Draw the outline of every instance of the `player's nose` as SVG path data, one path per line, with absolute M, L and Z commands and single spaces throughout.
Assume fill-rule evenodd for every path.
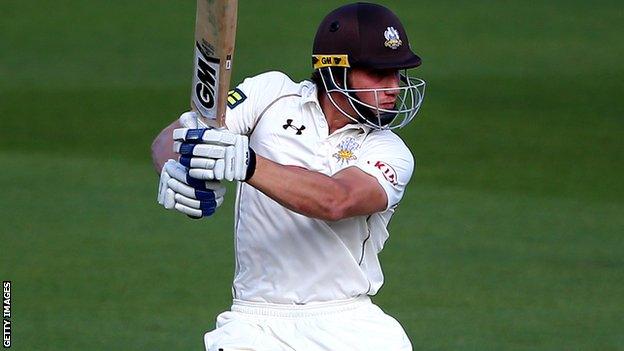
M 390 72 L 385 78 L 385 85 L 388 89 L 384 91 L 388 95 L 396 96 L 399 92 L 400 81 L 400 77 L 398 72 Z

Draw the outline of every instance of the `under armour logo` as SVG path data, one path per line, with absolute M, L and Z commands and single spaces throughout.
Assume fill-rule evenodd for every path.
M 303 125 L 300 127 L 299 128 L 293 125 L 292 124 L 293 120 L 291 119 L 287 119 L 286 124 L 283 125 L 283 128 L 286 129 L 291 128 L 295 130 L 296 130 L 296 135 L 301 135 L 303 130 L 305 130 L 305 126 Z

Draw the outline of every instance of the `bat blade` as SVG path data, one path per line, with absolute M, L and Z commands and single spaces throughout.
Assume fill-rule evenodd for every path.
M 195 29 L 194 66 L 192 83 L 191 100 L 191 109 L 197 112 L 205 123 L 214 127 L 225 127 L 225 117 L 227 96 L 230 82 L 236 30 L 238 0 L 197 0 L 196 24 Z

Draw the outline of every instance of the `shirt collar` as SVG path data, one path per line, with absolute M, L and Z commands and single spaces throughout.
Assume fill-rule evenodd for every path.
M 360 131 L 366 134 L 370 132 L 371 128 L 370 127 L 360 123 L 351 123 L 353 124 L 348 124 L 341 128 L 340 128 L 333 133 L 337 134 L 353 130 L 356 131 Z
M 302 83 L 301 94 L 301 104 L 304 105 L 310 103 L 314 104 L 321 110 L 320 102 L 318 100 L 317 86 L 312 82 L 307 80 Z M 341 128 L 335 131 L 334 134 L 338 134 L 350 130 L 360 130 L 366 134 L 370 132 L 371 128 L 365 124 L 357 123 L 348 124 Z
M 307 80 L 302 82 L 301 95 L 301 104 L 313 103 L 320 108 L 320 104 L 318 100 L 317 87 L 313 82 Z

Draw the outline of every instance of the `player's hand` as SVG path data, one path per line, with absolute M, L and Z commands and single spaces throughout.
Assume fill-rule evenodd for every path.
M 180 154 L 180 163 L 189 168 L 189 175 L 194 178 L 205 180 L 236 180 L 245 181 L 252 177 L 255 166 L 255 153 L 249 148 L 247 136 L 235 134 L 223 129 L 204 128 L 200 129 L 181 128 L 173 131 L 174 142 L 173 147 L 175 152 Z
M 179 163 L 173 160 L 168 160 L 164 166 L 161 173 L 158 195 L 158 203 L 162 205 L 167 209 L 174 209 L 187 215 L 193 218 L 200 218 L 212 215 L 218 207 L 222 204 L 226 189 L 219 181 L 206 181 L 194 179 L 188 176 L 188 169 Z
M 207 124 L 206 125 L 200 117 L 199 119 L 199 114 L 193 111 L 188 111 L 179 116 L 178 122 L 185 128 L 193 128 L 198 129 L 211 128 Z

